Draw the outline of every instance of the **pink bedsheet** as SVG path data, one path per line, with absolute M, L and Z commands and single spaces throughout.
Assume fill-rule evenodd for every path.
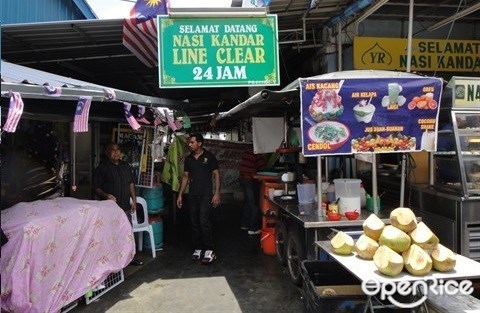
M 100 284 L 109 274 L 125 267 L 132 260 L 135 253 L 135 245 L 130 224 L 125 213 L 112 201 L 92 201 L 64 197 L 51 200 L 43 200 L 27 203 L 20 203 L 1 212 L 1 226 L 9 241 L 1 249 L 1 308 L 13 312 L 57 312 L 64 306 L 82 296 L 89 290 Z

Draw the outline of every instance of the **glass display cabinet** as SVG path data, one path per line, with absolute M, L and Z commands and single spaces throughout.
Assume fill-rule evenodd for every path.
M 433 153 L 434 179 L 434 185 L 436 189 L 447 192 L 451 192 L 467 198 L 471 196 L 480 195 L 480 111 L 461 111 L 451 110 L 451 116 L 450 123 L 444 126 L 438 133 L 437 152 Z

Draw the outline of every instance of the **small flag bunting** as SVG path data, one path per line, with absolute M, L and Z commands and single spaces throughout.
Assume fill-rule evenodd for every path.
M 130 111 L 131 109 L 131 104 L 126 102 L 124 102 L 124 109 L 127 121 L 132 128 L 132 129 L 136 130 L 140 129 L 141 126 L 136 120 L 133 116 Z
M 74 118 L 74 121 L 73 132 L 88 132 L 88 127 L 89 111 L 92 99 L 91 95 L 84 97 L 80 97 L 78 101 Z
M 138 116 L 137 121 L 146 124 L 150 124 L 150 123 L 145 117 L 145 110 L 146 110 L 145 106 L 139 105 L 138 108 Z
M 154 109 L 153 112 L 155 118 L 154 119 L 154 126 L 157 126 L 164 122 L 166 122 L 166 119 L 164 115 L 158 109 Z
M 20 93 L 16 92 L 12 92 L 11 94 L 7 119 L 3 128 L 4 131 L 11 133 L 15 132 L 20 119 L 23 112 L 24 106 L 23 100 L 22 99 Z
M 178 128 L 172 116 L 170 116 L 170 115 L 166 109 L 165 108 L 164 113 L 167 119 L 167 122 L 168 126 L 173 130 L 171 131 L 176 131 Z

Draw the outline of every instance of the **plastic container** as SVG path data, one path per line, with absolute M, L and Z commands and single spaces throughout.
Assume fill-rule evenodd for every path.
M 262 181 L 260 191 L 259 205 L 262 213 L 263 214 L 270 209 L 275 207 L 275 204 L 271 203 L 269 199 L 269 189 L 272 188 L 276 190 L 283 190 L 284 186 L 284 184 L 282 183 L 278 183 Z
M 307 203 L 311 203 L 315 202 L 316 195 L 315 184 L 298 184 L 297 187 L 297 192 L 298 202 L 301 204 Z
M 164 204 L 163 189 L 158 187 L 154 187 L 152 188 L 143 188 L 142 194 L 144 199 L 146 200 L 147 205 L 149 214 L 157 214 L 163 212 L 164 208 Z
M 303 280 L 302 289 L 302 298 L 306 312 L 323 312 L 327 313 L 338 312 L 363 312 L 367 299 L 363 293 L 361 287 L 361 282 L 342 266 L 336 262 L 322 261 L 309 261 L 305 260 L 301 262 L 301 275 Z M 326 289 L 335 291 L 336 295 L 328 295 L 331 293 L 322 293 Z
M 339 213 L 342 214 L 349 211 L 358 211 L 360 214 L 361 207 L 360 188 L 361 180 L 357 179 L 334 179 L 335 191 L 335 195 L 337 199 L 339 199 L 338 205 L 339 207 Z
M 156 222 L 151 223 L 153 230 L 154 239 L 155 245 L 155 249 L 158 250 L 162 248 L 163 246 L 163 220 L 160 219 L 159 221 L 154 221 Z M 149 236 L 144 236 L 144 247 L 147 249 L 151 249 L 150 240 Z
M 366 199 L 366 207 L 367 211 L 372 212 L 374 212 L 373 205 L 373 197 L 367 194 Z M 379 196 L 377 196 L 377 203 L 378 211 L 382 210 L 381 209 L 381 201 Z
M 260 243 L 264 254 L 269 255 L 276 255 L 275 236 L 275 228 L 263 228 L 261 232 L 261 234 Z

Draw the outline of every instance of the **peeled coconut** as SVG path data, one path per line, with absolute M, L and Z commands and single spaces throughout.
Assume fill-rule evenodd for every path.
M 352 237 L 342 231 L 339 231 L 331 240 L 331 244 L 333 248 L 333 251 L 337 254 L 344 255 L 348 255 L 352 253 L 353 251 L 354 245 L 354 241 Z
M 433 268 L 438 271 L 445 272 L 453 270 L 456 264 L 456 256 L 454 252 L 448 248 L 438 243 L 437 248 L 432 251 L 431 256 L 433 263 Z
M 376 251 L 379 247 L 379 245 L 376 241 L 369 237 L 364 234 L 359 237 L 355 244 L 355 250 L 360 258 L 370 260 L 372 260 L 374 255 Z
M 404 264 L 402 256 L 388 247 L 386 246 L 380 246 L 376 251 L 373 257 L 373 260 L 377 268 L 382 274 L 393 277 L 398 275 L 402 271 Z
M 369 216 L 363 223 L 362 225 L 365 236 L 366 235 L 376 241 L 378 241 L 379 238 L 385 226 L 385 224 L 378 216 L 373 213 L 369 215 Z
M 419 246 L 424 249 L 431 250 L 431 249 L 435 249 L 439 242 L 439 238 L 433 233 L 425 223 L 421 222 L 417 224 L 417 226 L 410 234 L 413 243 L 417 244 Z
M 387 225 L 383 230 L 380 236 L 378 241 L 380 245 L 385 245 L 397 252 L 400 253 L 406 250 L 410 247 L 411 241 L 410 237 L 408 234 L 396 227 L 391 225 Z
M 432 260 L 428 253 L 422 248 L 416 244 L 412 244 L 409 249 L 402 253 L 403 258 L 405 267 L 408 272 L 413 275 L 418 276 L 422 276 L 428 274 L 432 268 Z
M 404 207 L 398 207 L 391 212 L 390 217 L 390 221 L 393 226 L 395 226 L 405 232 L 408 233 L 415 229 L 417 226 L 417 221 L 415 215 L 411 209 Z

